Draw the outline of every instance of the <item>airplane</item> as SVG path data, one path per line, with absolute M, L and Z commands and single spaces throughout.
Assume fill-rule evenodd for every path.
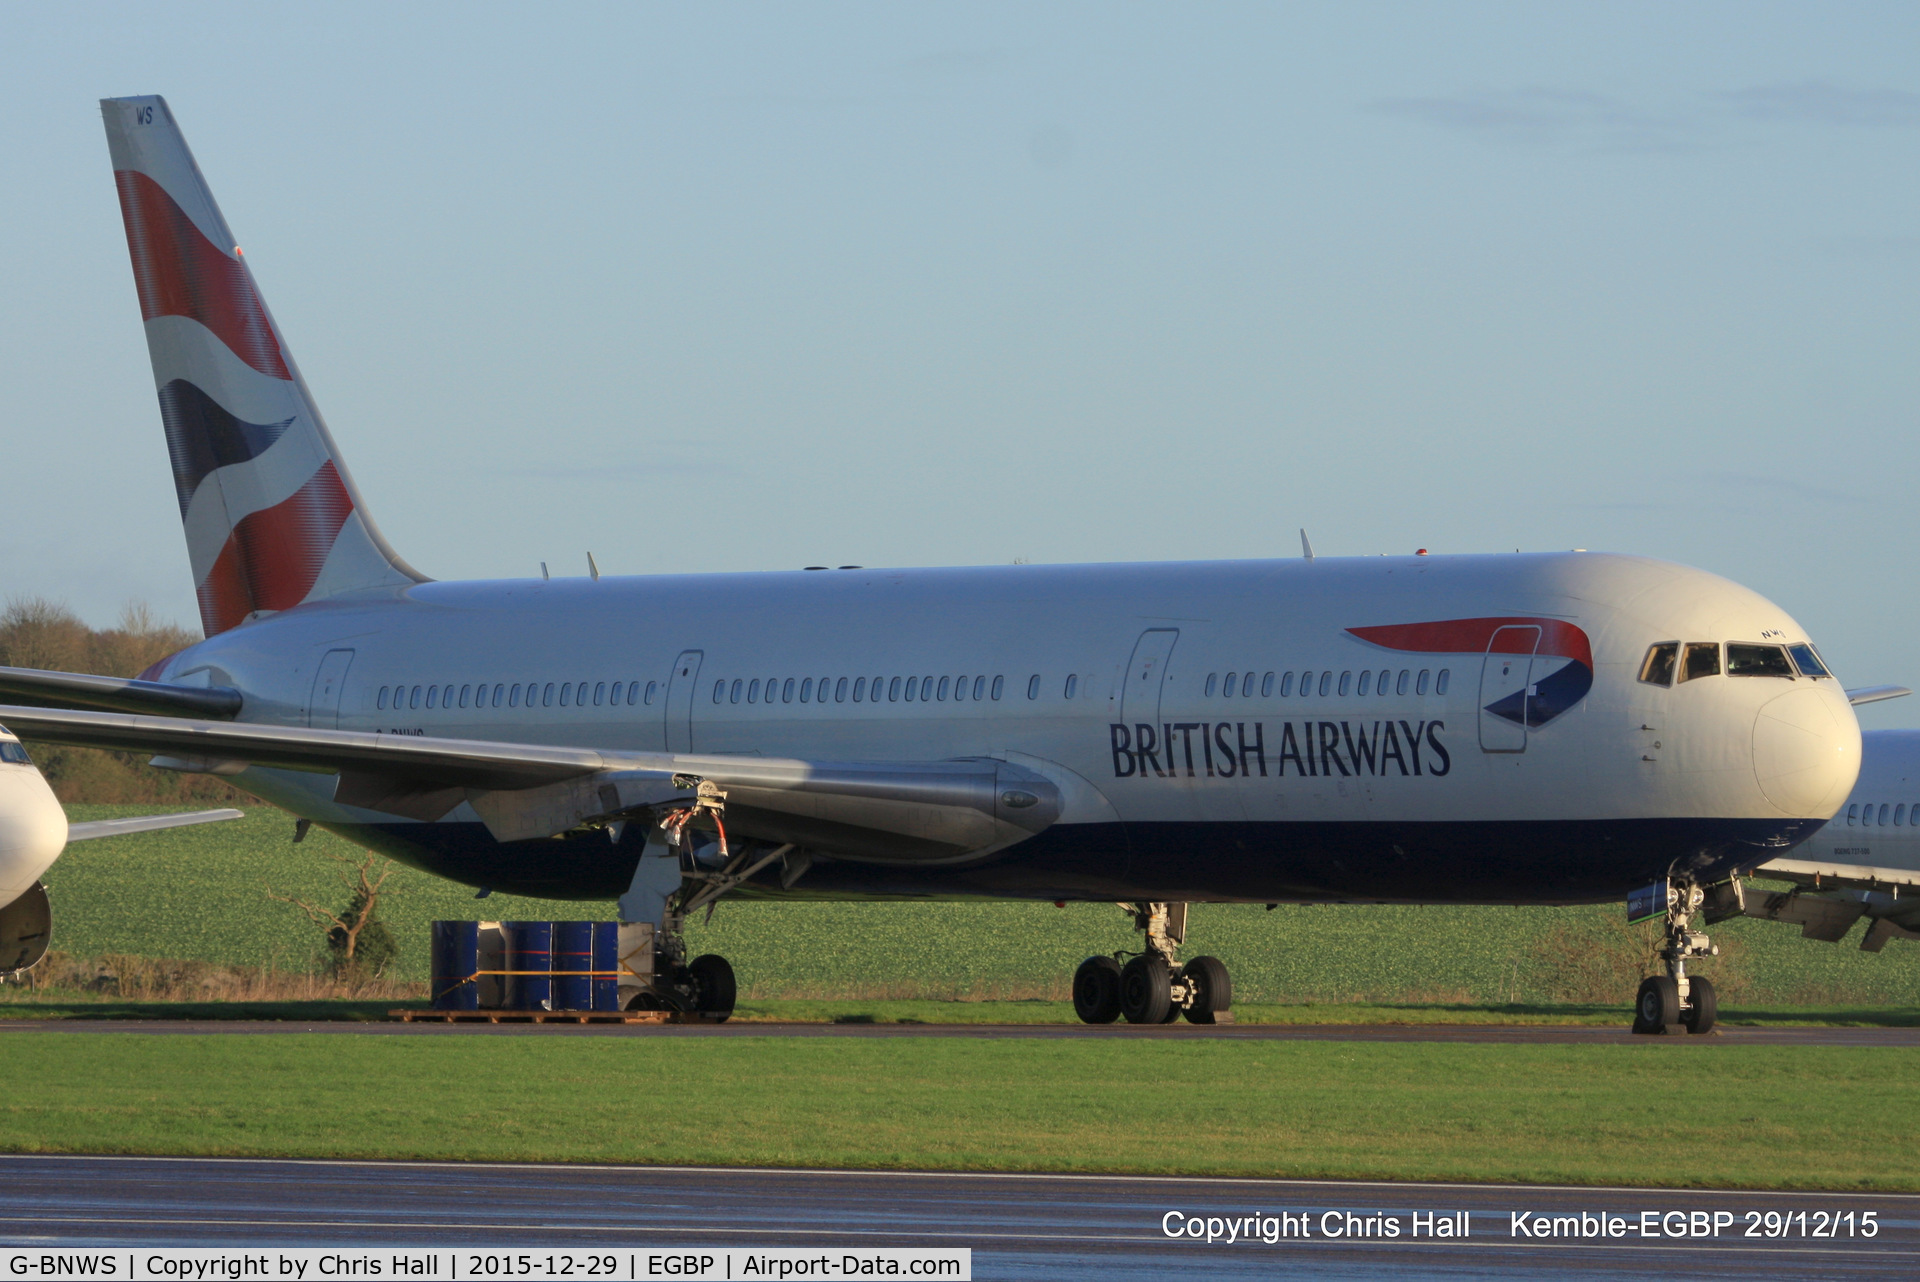
M 44 956 L 51 942 L 52 914 L 47 890 L 40 879 L 71 842 L 241 818 L 242 812 L 233 808 L 72 823 L 20 740 L 0 725 L 0 976 L 13 976 L 33 968 Z
M 1790 854 L 1770 859 L 1753 870 L 1758 878 L 1793 883 L 1786 891 L 1745 888 L 1739 908 L 1744 915 L 1800 925 L 1805 938 L 1838 943 L 1863 917 L 1868 924 L 1859 944 L 1864 951 L 1879 952 L 1890 939 L 1920 939 L 1920 816 L 1920 730 L 1892 729 L 1862 732 L 1862 763 L 1856 786 L 1836 815 Z M 1900 687 L 1885 687 L 1891 693 L 1906 694 Z
M 620 902 L 630 1005 L 727 1015 L 736 981 L 724 957 L 686 958 L 685 918 L 728 894 L 772 899 L 1114 901 L 1130 912 L 1143 946 L 1085 959 L 1072 981 L 1076 1013 L 1090 1023 L 1215 1022 L 1231 1015 L 1231 975 L 1216 957 L 1180 961 L 1189 902 L 1556 904 L 1614 901 L 1652 883 L 1662 889 L 1668 966 L 1636 995 L 1636 1028 L 1705 1033 L 1716 1017 L 1711 984 L 1685 967 L 1713 949 L 1693 918 L 1719 909 L 1735 876 L 1784 853 L 1831 817 L 1857 776 L 1861 735 L 1849 701 L 1802 627 L 1774 602 L 1714 574 L 1646 557 L 1592 553 L 1314 557 L 1212 562 L 904 569 L 817 566 L 778 572 L 580 578 L 435 582 L 408 565 L 379 532 L 165 100 L 110 98 L 101 104 L 205 637 L 132 680 L 16 669 L 0 672 L 0 693 L 51 707 L 0 706 L 0 717 L 34 740 L 152 753 L 156 767 L 210 773 L 355 843 L 481 891 Z

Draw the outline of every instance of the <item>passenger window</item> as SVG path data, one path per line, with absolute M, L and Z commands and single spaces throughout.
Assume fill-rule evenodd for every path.
M 934 686 L 934 679 L 930 674 L 922 678 L 920 690 L 920 701 L 928 701 L 932 698 Z
M 542 693 L 542 706 L 552 706 L 555 689 L 554 683 L 546 683 L 543 688 Z
M 906 687 L 904 697 L 905 701 L 911 702 L 915 700 L 918 689 L 918 677 L 908 677 L 906 683 Z
M 1650 646 L 1643 663 L 1638 680 L 1643 683 L 1669 686 L 1673 684 L 1678 658 L 1679 642 L 1662 642 Z
M 761 684 L 760 679 L 752 679 L 749 683 L 746 696 L 746 701 L 750 704 L 757 703 Z
M 786 678 L 782 686 L 782 703 L 793 703 L 796 686 L 796 680 L 792 678 Z
M 993 679 L 991 690 L 991 700 L 998 701 L 1001 699 L 1003 691 L 1003 684 L 1004 678 L 1000 675 L 996 675 Z
M 728 702 L 738 704 L 742 699 L 744 692 L 744 682 L 740 679 L 734 679 L 729 689 Z M 596 689 L 596 705 L 598 702 L 598 693 Z
M 459 689 L 458 695 L 457 706 L 462 709 L 467 708 L 471 687 L 463 684 Z
M 411 687 L 408 698 L 408 705 L 409 709 L 418 709 L 419 707 L 423 691 L 423 687 L 419 685 L 415 685 Z
M 508 703 L 508 707 L 519 707 L 521 688 L 519 684 L 515 683 L 509 688 Z
M 1261 685 L 1261 697 L 1265 698 L 1272 697 L 1274 689 L 1275 674 L 1269 670 L 1262 678 Z
M 1254 673 L 1249 672 L 1242 674 L 1241 687 L 1242 697 L 1252 697 L 1254 690 Z
M 956 701 L 963 701 L 967 698 L 968 680 L 965 676 L 956 676 L 954 680 L 954 687 L 953 696 Z
M 1895 826 L 1903 826 L 1907 807 L 1904 803 L 1896 806 L 1893 818 L 1893 822 Z
M 644 696 L 644 704 L 650 706 L 655 700 L 658 689 L 658 681 L 649 681 L 645 687 Z
M 855 680 L 852 693 L 853 701 L 857 703 L 862 701 L 868 680 L 863 677 Z
M 1030 677 L 1027 692 L 1027 697 L 1031 700 L 1036 700 L 1038 696 L 1040 687 L 1040 677 L 1037 673 Z
M 1830 677 L 1830 673 L 1811 645 L 1807 644 L 1788 646 L 1788 651 L 1800 673 L 1811 678 Z
M 1407 693 L 1411 674 L 1410 670 L 1401 670 L 1398 675 L 1395 686 L 1396 695 L 1403 696 Z
M 896 676 L 888 683 L 888 702 L 898 701 L 901 693 L 902 678 Z
M 435 707 L 439 690 L 439 686 L 429 686 L 426 691 L 426 708 L 431 709 Z
M 1319 680 L 1318 693 L 1321 697 L 1326 697 L 1329 693 L 1332 677 L 1330 670 L 1321 672 Z
M 1066 678 L 1064 696 L 1068 700 L 1074 698 L 1077 690 L 1078 680 L 1077 674 L 1071 674 Z M 1213 678 L 1209 676 L 1208 687 L 1208 693 L 1212 694 Z
M 1428 692 L 1430 680 L 1430 670 L 1420 670 L 1417 675 L 1415 686 L 1416 695 L 1424 697 Z
M 802 679 L 799 697 L 799 701 L 804 704 L 810 701 L 815 683 L 812 678 Z
M 1226 676 L 1222 692 L 1223 697 L 1230 698 L 1235 696 L 1238 686 L 1238 673 L 1229 672 Z
M 502 706 L 503 697 L 505 693 L 506 687 L 504 683 L 496 683 L 493 688 L 491 700 L 491 706 L 495 708 Z M 631 691 L 629 697 L 629 702 L 633 701 Z
M 1441 669 L 1438 674 L 1435 686 L 1435 695 L 1444 696 L 1447 692 L 1450 681 L 1450 669 Z
M 1681 682 L 1720 674 L 1720 648 L 1718 643 L 1688 643 L 1685 647 L 1682 668 L 1679 678 Z
M 1338 684 L 1338 695 L 1345 698 L 1351 691 L 1352 681 L 1350 672 L 1341 672 Z
M 1729 676 L 1783 677 L 1791 679 L 1794 675 L 1794 669 L 1785 651 L 1778 646 L 1741 643 L 1729 643 L 1726 648 L 1727 672 Z
M 1293 691 L 1294 675 L 1290 670 L 1282 675 L 1279 691 L 1281 697 L 1290 697 Z
M 942 701 L 946 700 L 951 682 L 949 677 L 943 676 L 939 679 L 937 695 L 938 699 Z
M 974 678 L 972 685 L 971 697 L 974 702 L 982 701 L 985 688 L 986 678 L 982 675 Z
M 849 683 L 847 678 L 841 676 L 835 684 L 834 702 L 838 703 L 846 701 Z
M 387 706 L 389 695 L 389 687 L 383 686 L 379 688 L 377 696 L 377 709 L 384 710 Z
M 605 692 L 605 682 L 595 683 L 593 694 L 593 706 L 602 706 Z M 738 701 L 740 690 L 740 684 L 737 680 L 734 684 L 732 697 L 734 702 Z
M 1858 803 L 1853 803 L 1848 806 L 1846 821 L 1847 826 L 1855 826 L 1859 807 Z
M 1878 826 L 1887 826 L 1889 818 L 1889 806 L 1884 803 L 1880 805 L 1878 813 Z
M 1371 671 L 1361 671 L 1356 694 L 1361 697 L 1368 695 L 1372 675 Z
M 1391 670 L 1381 670 L 1378 674 L 1376 685 L 1376 693 L 1378 697 L 1384 697 L 1388 694 L 1392 675 Z

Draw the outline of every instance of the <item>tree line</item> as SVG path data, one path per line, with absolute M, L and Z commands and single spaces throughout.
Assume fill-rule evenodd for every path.
M 0 615 L 0 666 L 133 677 L 156 662 L 202 639 L 196 632 L 157 619 L 143 602 L 124 607 L 116 627 L 95 630 L 64 605 L 37 597 L 11 598 Z M 214 776 L 158 770 L 146 765 L 147 755 L 40 744 L 28 738 L 26 746 L 61 801 L 70 803 L 188 805 L 242 801 L 244 795 Z

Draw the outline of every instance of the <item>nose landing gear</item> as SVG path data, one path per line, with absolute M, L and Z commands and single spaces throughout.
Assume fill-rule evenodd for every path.
M 1704 932 L 1692 929 L 1692 915 L 1701 911 L 1708 922 L 1738 913 L 1742 890 L 1736 880 L 1708 890 L 1690 881 L 1659 882 L 1638 892 L 1630 899 L 1629 920 L 1644 920 L 1662 912 L 1661 902 L 1664 898 L 1664 943 L 1659 953 L 1668 974 L 1644 978 L 1637 993 L 1632 1031 L 1637 1034 L 1707 1034 L 1717 1023 L 1717 996 L 1710 979 L 1686 974 L 1687 960 L 1719 955 Z
M 1116 956 L 1100 955 L 1087 958 L 1076 971 L 1072 988 L 1076 1014 L 1084 1023 L 1109 1024 L 1122 1017 L 1134 1024 L 1169 1024 L 1184 1015 L 1189 1022 L 1199 1024 L 1231 1022 L 1231 981 L 1226 966 L 1216 958 L 1201 956 L 1181 965 L 1175 955 L 1185 936 L 1186 903 L 1138 902 L 1118 905 L 1134 918 L 1135 928 L 1144 933 L 1147 948 L 1122 965 Z

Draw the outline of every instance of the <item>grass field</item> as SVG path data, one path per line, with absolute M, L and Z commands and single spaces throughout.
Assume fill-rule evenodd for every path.
M 0 1148 L 6 1151 L 358 1157 L 1179 1173 L 1231 1175 L 1900 1190 L 1920 1188 L 1920 1154 L 1907 1145 L 1858 1142 L 1920 1101 L 1911 1052 L 1836 1048 L 1765 1048 L 1656 1042 L 1628 1047 L 1106 1041 L 477 1038 L 326 1035 L 225 1036 L 42 1033 L 0 1039 L 0 1073 L 36 1084 L 0 1103 Z
M 1232 967 L 1238 1003 L 1392 1003 L 1492 1005 L 1587 1001 L 1623 1008 L 1632 986 L 1567 975 L 1561 959 L 1627 938 L 1620 908 L 1529 909 L 1362 906 L 1280 907 L 1196 905 L 1186 952 L 1218 954 Z M 747 999 L 1063 998 L 1072 968 L 1086 955 L 1135 945 L 1126 916 L 1104 904 L 799 904 L 725 903 L 709 925 L 694 923 L 689 939 L 697 951 L 718 951 L 733 960 Z M 294 907 L 268 899 L 267 889 L 344 904 L 328 854 L 355 856 L 353 847 L 316 829 L 296 847 L 290 817 L 262 806 L 237 822 L 74 845 L 46 878 L 56 905 L 55 948 L 86 956 L 121 953 L 301 970 L 319 963 L 322 935 Z M 1897 941 L 1879 955 L 1862 954 L 1854 938 L 1839 945 L 1802 940 L 1794 927 L 1738 920 L 1713 928 L 1728 956 L 1703 968 L 1721 985 L 1723 1004 L 1750 1008 L 1791 1005 L 1911 1008 L 1920 992 L 1920 947 Z M 437 917 L 562 918 L 611 915 L 611 903 L 560 903 L 499 895 L 477 902 L 469 890 L 401 868 L 382 909 L 400 944 L 399 978 L 425 979 L 427 922 Z M 138 808 L 74 806 L 75 819 L 130 813 Z

